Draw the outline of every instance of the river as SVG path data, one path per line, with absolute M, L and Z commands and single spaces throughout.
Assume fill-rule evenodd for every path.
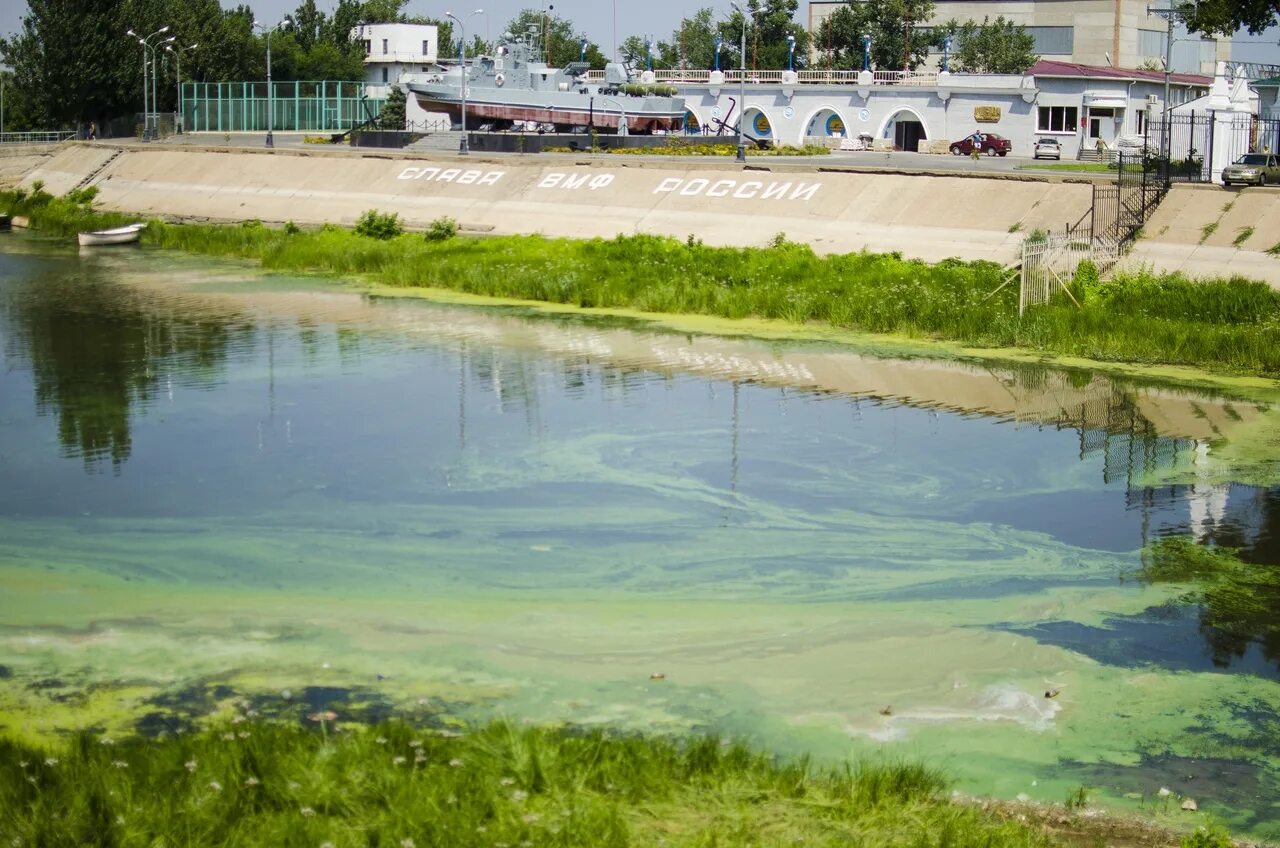
M 1060 802 L 1083 785 L 1103 807 L 1182 821 L 1181 795 L 1243 832 L 1280 839 L 1280 580 L 1280 488 L 1270 487 L 1271 455 L 1234 477 L 1214 460 L 1239 445 L 1277 445 L 1271 398 L 1213 393 L 1048 366 L 932 360 L 814 342 L 771 342 L 677 333 L 638 321 L 367 295 L 325 279 L 261 274 L 247 266 L 131 249 L 83 253 L 26 234 L 0 235 L 0 723 L 6 733 L 48 739 L 78 728 L 156 734 L 193 728 L 237 698 L 332 707 L 345 721 L 446 714 L 462 721 L 502 713 L 529 720 L 740 736 L 788 755 L 914 757 L 945 769 L 963 792 Z M 1144 577 L 1142 548 L 1168 537 L 1240 549 L 1248 598 Z

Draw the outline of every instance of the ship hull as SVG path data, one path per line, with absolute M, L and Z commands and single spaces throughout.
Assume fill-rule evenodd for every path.
M 521 103 L 493 98 L 489 91 L 473 90 L 466 103 L 468 124 L 473 127 L 477 124 L 495 121 L 530 122 L 575 127 L 590 127 L 602 130 L 617 130 L 621 110 L 602 106 L 600 98 L 579 97 L 580 103 Z M 626 105 L 627 126 L 631 133 L 668 132 L 683 130 L 686 112 L 682 104 L 673 108 L 654 108 L 640 102 Z M 460 122 L 462 107 L 460 98 L 451 92 L 434 91 L 409 84 L 410 90 L 425 111 L 448 113 L 453 120 Z M 611 104 L 616 104 L 619 99 L 610 97 Z

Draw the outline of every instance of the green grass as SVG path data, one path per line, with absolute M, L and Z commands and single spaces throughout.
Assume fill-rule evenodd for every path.
M 1202 244 L 1215 233 L 1218 227 L 1218 222 L 1212 222 L 1204 225 L 1201 229 L 1201 236 L 1200 243 Z
M 1251 226 L 1247 226 L 1239 229 L 1232 243 L 1236 247 L 1240 247 L 1251 238 L 1255 231 L 1255 228 Z
M 1069 162 L 1065 163 L 1039 164 L 1020 165 L 1019 170 L 1040 170 L 1097 173 L 1116 173 L 1116 167 L 1103 163 L 1098 163 Z
M 254 222 L 238 226 L 153 224 L 144 233 L 145 244 L 199 253 L 257 259 L 268 269 L 357 275 L 388 286 L 446 288 L 478 295 L 650 312 L 780 320 L 860 331 L 952 340 L 973 346 L 1012 348 L 1108 361 L 1186 365 L 1236 373 L 1280 375 L 1280 295 L 1264 284 L 1240 279 L 1198 282 L 1175 275 L 1130 272 L 1081 290 L 1083 309 L 1058 301 L 1018 316 L 1016 284 L 989 296 L 1006 278 L 998 264 L 950 259 L 933 265 L 888 254 L 815 255 L 809 247 L 782 240 L 763 248 L 724 248 L 646 235 L 586 240 L 516 237 L 429 239 L 415 233 L 379 241 L 331 226 L 312 231 L 270 229 Z M 126 220 L 127 216 L 93 217 L 83 203 L 0 194 L 0 206 L 28 215 L 44 231 L 69 235 L 78 229 Z
M 1025 848 L 1052 844 L 1039 828 L 949 800 L 946 781 L 931 768 L 894 762 L 853 764 L 817 770 L 805 759 L 785 763 L 757 750 L 707 737 L 686 739 L 516 726 L 500 721 L 462 733 L 444 733 L 403 724 L 341 727 L 325 722 L 260 721 L 240 712 L 225 724 L 200 733 L 157 739 L 108 740 L 85 733 L 52 752 L 0 740 L 0 844 L 19 846 L 164 846 L 168 848 L 305 848 L 375 846 L 390 848 L 516 848 L 520 846 L 671 846 L 883 846 Z

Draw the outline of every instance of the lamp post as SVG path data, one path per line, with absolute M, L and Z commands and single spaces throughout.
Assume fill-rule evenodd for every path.
M 465 59 L 465 26 L 462 20 L 450 12 L 446 12 L 446 16 L 452 20 L 458 25 L 460 37 L 459 42 L 459 66 L 461 97 L 461 137 L 459 149 L 459 155 L 468 155 L 468 144 L 466 124 L 467 112 L 467 92 L 469 72 Z
M 4 105 L 5 89 L 7 81 L 7 74 L 12 72 L 12 68 L 6 65 L 0 65 L 0 135 L 4 134 Z
M 794 54 L 796 46 L 796 39 L 795 35 L 789 33 L 787 37 L 788 47 L 788 71 L 794 71 Z
M 170 30 L 167 25 L 144 37 L 140 36 L 132 29 L 127 30 L 127 35 L 136 39 L 143 46 L 143 62 L 142 67 L 143 89 L 143 113 L 144 123 L 142 141 L 151 141 L 152 136 L 151 125 L 151 101 L 148 88 L 148 59 L 149 51 L 154 52 L 149 40 Z M 154 63 L 154 55 L 150 59 Z
M 723 44 L 723 36 L 717 32 L 715 39 L 715 71 L 720 72 L 720 56 Z
M 281 22 L 270 27 L 255 21 L 254 27 L 265 33 L 266 39 L 268 119 L 268 124 L 265 142 L 265 147 L 274 148 L 273 130 L 274 126 L 274 92 L 272 80 L 271 43 L 271 33 L 287 25 L 292 23 L 292 19 L 287 15 Z
M 185 122 L 184 103 L 182 92 L 181 67 L 181 56 L 184 51 L 194 49 L 199 46 L 197 42 L 185 47 L 179 45 L 176 50 L 173 44 L 167 44 L 165 49 L 175 56 L 176 70 L 177 103 L 178 115 L 182 116 Z M 182 124 L 175 120 L 175 133 L 182 134 Z
M 947 35 L 943 42 L 943 51 L 942 70 L 945 72 L 949 72 L 949 55 L 953 41 L 953 36 Z
M 606 97 L 602 99 L 602 103 L 607 104 L 611 102 L 615 104 L 619 110 L 619 115 L 618 136 L 629 136 L 629 130 L 625 108 L 621 102 L 613 98 Z
M 864 34 L 862 37 L 862 42 L 864 50 L 864 71 L 869 71 L 870 67 L 870 52 L 872 41 L 872 37 L 868 34 Z
M 747 17 L 745 12 L 738 2 L 731 0 L 731 7 L 742 16 L 743 20 L 740 48 L 740 113 L 738 125 L 736 161 L 745 163 L 746 157 L 744 139 L 744 123 L 746 119 L 745 100 L 745 60 L 746 54 L 745 50 L 747 29 Z
M 158 52 L 161 45 L 167 46 L 175 41 L 176 36 L 161 40 L 151 46 L 151 65 L 152 69 L 151 92 L 151 109 L 155 125 L 153 129 L 153 138 L 159 139 L 158 86 L 158 73 L 159 57 Z
M 1182 12 L 1178 9 L 1173 8 L 1172 4 L 1167 8 L 1157 8 L 1147 7 L 1147 13 L 1162 16 L 1166 22 L 1166 45 L 1164 63 L 1164 93 L 1161 141 L 1163 155 L 1168 158 L 1171 154 L 1170 127 L 1171 110 L 1170 105 L 1170 81 L 1172 58 L 1172 46 L 1175 41 L 1173 37 L 1173 24 L 1174 16 Z

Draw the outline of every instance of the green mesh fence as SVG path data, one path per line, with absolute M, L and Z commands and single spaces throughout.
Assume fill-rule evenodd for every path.
M 347 81 L 290 81 L 272 83 L 274 90 L 274 118 L 272 129 L 276 131 L 342 131 L 377 115 L 386 101 L 366 97 L 366 83 Z M 195 132 L 251 132 L 267 130 L 269 112 L 268 85 L 265 81 L 252 82 L 195 82 L 183 84 L 181 107 L 185 130 Z

